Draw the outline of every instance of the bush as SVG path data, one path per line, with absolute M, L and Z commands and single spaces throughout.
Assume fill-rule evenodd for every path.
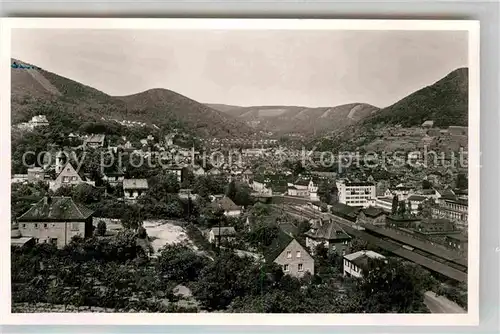
M 100 236 L 104 236 L 106 233 L 106 231 L 107 227 L 105 222 L 101 220 L 97 223 L 96 235 Z

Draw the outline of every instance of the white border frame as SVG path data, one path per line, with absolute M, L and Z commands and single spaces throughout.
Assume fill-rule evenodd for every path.
M 1 244 L 2 250 L 0 278 L 0 314 L 3 324 L 10 325 L 210 325 L 273 325 L 288 326 L 292 325 L 309 326 L 341 325 L 428 326 L 454 326 L 461 325 L 474 326 L 479 324 L 479 265 L 480 159 L 480 120 L 479 69 L 479 21 L 465 20 L 338 20 L 316 19 L 124 19 L 84 18 L 2 18 L 0 22 L 0 66 L 1 70 L 0 131 L 2 138 L 0 146 L 1 160 L 0 164 L 1 184 L 6 200 L 0 202 L 0 211 L 2 219 L 1 234 L 5 240 Z M 469 176 L 469 247 L 468 270 L 468 314 L 256 314 L 184 313 L 178 314 L 116 313 L 112 314 L 96 313 L 55 313 L 11 314 L 10 277 L 10 249 L 10 224 L 5 223 L 10 220 L 10 65 L 11 30 L 16 28 L 43 29 L 178 29 L 182 30 L 201 29 L 290 30 L 454 30 L 467 31 L 469 36 Z

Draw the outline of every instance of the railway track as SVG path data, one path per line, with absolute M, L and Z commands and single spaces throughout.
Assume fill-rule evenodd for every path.
M 465 266 L 452 262 L 445 258 L 441 258 L 435 254 L 431 254 L 419 249 L 415 249 L 388 237 L 381 237 L 360 229 L 351 222 L 339 217 L 330 214 L 326 214 L 336 222 L 349 234 L 362 239 L 394 254 L 395 255 L 418 264 L 430 270 L 438 273 L 454 280 L 462 282 L 467 282 L 467 269 Z M 324 213 L 302 206 L 285 204 L 278 207 L 287 213 L 308 219 L 320 219 Z

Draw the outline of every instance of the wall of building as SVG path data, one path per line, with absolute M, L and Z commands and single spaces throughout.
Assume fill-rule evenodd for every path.
M 345 255 L 346 252 L 349 246 L 349 241 L 345 240 L 345 241 L 332 242 L 327 240 L 316 240 L 309 237 L 306 237 L 306 245 L 311 251 L 313 255 L 316 248 L 319 244 L 323 244 L 330 252 L 334 252 L 339 255 Z
M 241 210 L 228 210 L 230 211 L 225 211 L 224 214 L 226 216 L 234 217 L 235 216 L 239 216 L 241 214 Z
M 124 190 L 124 193 L 125 199 L 131 200 L 136 199 L 147 191 L 148 190 Z
M 375 185 L 369 185 L 357 186 L 347 185 L 339 181 L 337 184 L 339 203 L 345 204 L 351 206 L 357 206 L 368 207 L 370 200 L 376 199 L 376 189 Z
M 302 277 L 306 272 L 310 272 L 313 276 L 314 272 L 314 260 L 300 244 L 294 239 L 286 248 L 274 261 L 276 263 L 284 268 L 284 265 L 288 265 L 288 271 L 284 270 L 285 274 L 295 277 Z M 299 264 L 302 264 L 302 271 L 299 271 Z M 297 252 L 300 252 L 300 257 L 297 257 Z M 290 252 L 291 256 L 292 257 L 288 257 L 288 252 Z
M 34 237 L 38 243 L 49 242 L 54 242 L 50 239 L 57 239 L 56 243 L 57 247 L 61 248 L 68 244 L 74 236 L 78 235 L 82 237 L 86 237 L 90 236 L 92 228 L 92 223 L 90 219 L 86 221 L 74 222 L 19 222 L 19 231 L 23 237 Z
M 386 223 L 386 217 L 385 215 L 381 215 L 377 217 L 373 218 L 374 217 L 369 217 L 364 214 L 364 212 L 361 212 L 358 216 L 358 223 L 364 224 L 381 225 L 385 225 Z
M 353 263 L 344 258 L 343 269 L 344 267 L 343 273 L 344 271 L 344 276 L 352 276 L 357 278 L 361 278 L 362 277 L 361 268 L 358 267 Z

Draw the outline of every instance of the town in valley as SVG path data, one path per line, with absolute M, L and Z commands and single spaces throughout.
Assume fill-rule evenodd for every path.
M 128 96 L 114 96 L 47 70 L 46 64 L 30 64 L 26 59 L 12 59 L 11 192 L 11 279 L 12 313 L 56 312 L 169 312 L 280 313 L 467 313 L 468 226 L 468 68 L 455 68 L 382 109 L 362 101 L 331 107 L 251 106 L 205 103 L 160 87 Z

